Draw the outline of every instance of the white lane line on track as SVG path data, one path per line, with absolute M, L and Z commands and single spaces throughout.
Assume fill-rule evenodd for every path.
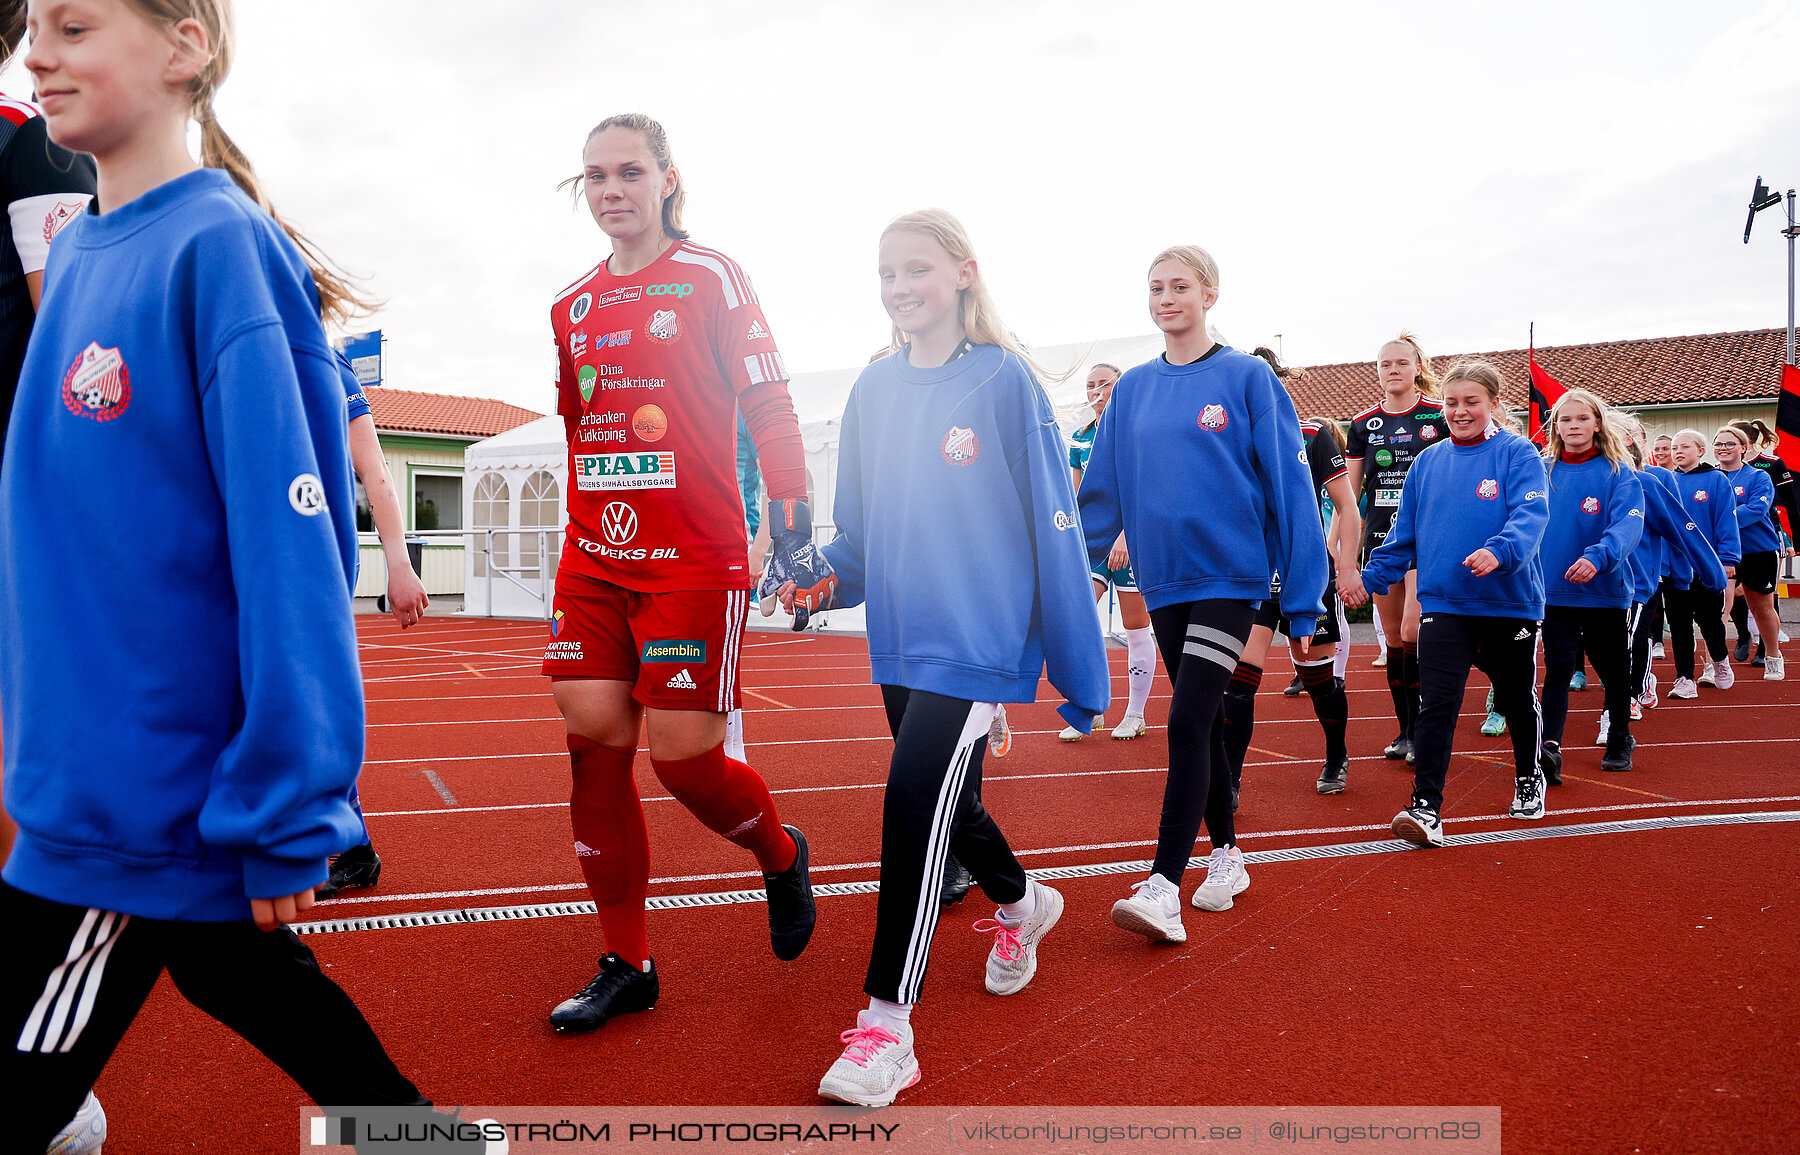
M 1446 836 L 1447 847 L 1430 853 L 1444 853 L 1450 848 L 1500 843 L 1702 827 L 1800 821 L 1800 810 L 1743 814 L 1659 816 L 1611 822 L 1501 830 Z M 517 907 L 429 911 L 289 923 L 297 934 L 313 934 L 593 914 L 593 902 L 573 902 Z M 1373 841 L 1246 852 L 1246 862 L 1266 866 L 1274 863 L 1338 857 L 1413 852 L 1419 848 L 1398 840 Z M 766 902 L 766 892 L 759 889 L 650 897 L 645 906 L 651 911 Z M 1060 866 L 1027 871 L 1034 878 L 1049 880 L 1143 873 L 1153 865 L 1147 860 Z M 813 887 L 816 898 L 873 893 L 880 889 L 877 880 L 829 884 Z M 573 890 L 586 884 L 560 884 L 543 890 Z M 468 896 L 524 891 L 467 891 Z M 1190 869 L 1203 866 L 1205 859 L 1199 856 L 1189 860 Z M 442 892 L 442 897 L 462 897 L 452 892 Z M 338 899 L 314 909 L 338 905 Z M 423 900 L 425 895 L 401 896 Z

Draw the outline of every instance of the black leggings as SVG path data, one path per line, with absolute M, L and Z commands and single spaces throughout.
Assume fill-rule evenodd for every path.
M 346 993 L 323 973 L 311 951 L 286 927 L 263 933 L 249 920 L 197 923 L 132 917 L 49 901 L 0 882 L 0 922 L 10 933 L 0 980 L 0 1105 L 6 1121 L 6 1149 L 43 1152 L 54 1135 L 70 1121 L 164 970 L 187 1000 L 243 1037 L 288 1074 L 317 1105 L 426 1105 L 417 1088 L 397 1070 L 368 1024 Z
M 1622 748 L 1629 731 L 1629 706 L 1639 687 L 1629 677 L 1631 633 L 1628 624 L 1628 611 L 1623 608 L 1546 606 L 1543 628 L 1545 675 L 1541 700 L 1544 742 L 1562 743 L 1572 674 L 1581 666 L 1584 653 L 1605 686 L 1605 709 L 1610 716 L 1609 748 Z
M 883 699 L 895 744 L 884 798 L 879 892 L 874 935 L 864 989 L 869 996 L 902 1004 L 919 1000 L 939 911 L 939 896 L 946 854 L 954 853 L 989 899 L 1001 904 L 1021 901 L 1029 882 L 1000 829 L 981 804 L 979 792 L 983 752 L 996 707 L 898 686 L 882 685 Z
M 1434 612 L 1422 616 L 1418 648 L 1422 679 L 1421 710 L 1414 729 L 1415 767 L 1414 798 L 1440 811 L 1454 732 L 1471 668 L 1481 668 L 1494 686 L 1495 709 L 1506 719 L 1515 757 L 1515 777 L 1536 773 L 1541 745 L 1541 717 L 1535 688 L 1537 622 L 1525 619 L 1471 616 Z
M 1669 622 L 1670 636 L 1669 649 L 1678 677 L 1693 678 L 1695 673 L 1695 649 L 1694 628 L 1697 623 L 1711 661 L 1724 661 L 1728 655 L 1723 618 L 1723 592 L 1708 589 L 1697 580 L 1685 588 L 1666 578 L 1661 586 Z
M 1659 587 L 1648 602 L 1634 604 L 1632 620 L 1633 624 L 1630 675 L 1630 689 L 1635 694 L 1643 693 L 1648 682 L 1651 650 L 1654 642 L 1660 641 L 1663 612 L 1662 592 Z
M 1236 843 L 1221 706 L 1226 686 L 1241 656 L 1256 614 L 1253 602 L 1227 599 L 1212 599 L 1169 605 L 1150 612 L 1156 640 L 1173 687 L 1168 725 L 1169 767 L 1161 813 L 1154 872 L 1179 885 L 1193 851 L 1203 816 L 1214 849 Z

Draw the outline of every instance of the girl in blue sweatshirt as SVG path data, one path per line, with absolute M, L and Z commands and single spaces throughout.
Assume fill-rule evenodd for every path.
M 1601 770 L 1629 771 L 1634 743 L 1629 728 L 1633 684 L 1629 681 L 1629 610 L 1635 596 L 1629 558 L 1642 536 L 1644 522 L 1642 486 L 1630 462 L 1623 432 L 1597 394 L 1572 388 L 1554 405 L 1549 422 L 1549 519 L 1540 549 L 1545 586 L 1542 766 L 1550 784 L 1561 784 L 1562 743 L 1571 677 L 1587 658 L 1606 687 L 1600 740 L 1605 746 Z
M 1777 553 L 1781 543 L 1770 514 L 1776 498 L 1775 486 L 1768 473 L 1750 462 L 1752 448 L 1749 436 L 1730 423 L 1718 429 L 1713 444 L 1715 456 L 1737 502 L 1736 512 L 1742 555 L 1732 588 L 1727 590 L 1728 603 L 1735 596 L 1748 602 L 1751 614 L 1756 618 L 1765 646 L 1764 680 L 1777 681 L 1785 678 L 1784 662 L 1778 644 L 1780 626 L 1773 601 L 1777 575 Z M 1739 637 L 1740 645 L 1747 650 L 1746 637 Z
M 254 1043 L 320 1103 L 423 1104 L 351 1002 L 285 924 L 309 906 L 329 857 L 362 839 L 348 796 L 362 757 L 363 703 L 348 593 L 356 543 L 343 392 L 319 316 L 344 317 L 357 299 L 272 218 L 248 164 L 218 124 L 211 102 L 232 56 L 230 9 L 216 0 L 111 0 L 42 22 L 34 10 L 28 60 L 54 140 L 97 160 L 98 197 L 51 249 L 0 485 L 0 659 L 7 802 L 21 829 L 0 888 L 8 954 L 0 1005 L 0 1104 L 11 1150 L 39 1151 L 75 1111 L 164 969 L 187 998 Z M 189 120 L 199 120 L 203 168 L 186 151 Z
M 878 254 L 882 301 L 893 323 L 894 351 L 867 366 L 853 388 L 842 420 L 835 518 L 841 533 L 822 551 L 836 575 L 836 605 L 865 604 L 873 681 L 880 685 L 895 745 L 884 799 L 880 891 L 864 991 L 871 997 L 819 1087 L 821 1097 L 864 1106 L 884 1106 L 920 1078 L 910 1017 L 925 977 L 947 855 L 953 853 L 999 910 L 975 926 L 996 936 L 986 964 L 986 990 L 1004 996 L 1023 990 L 1037 970 L 1036 946 L 1062 915 L 1059 892 L 1029 879 L 978 795 L 983 748 L 1000 703 L 1034 701 L 1042 675 L 1066 697 L 1061 716 L 1085 733 L 1109 704 L 1109 677 L 1060 428 L 1028 357 L 998 320 L 962 224 L 940 209 L 899 216 L 883 233 Z M 782 587 L 783 602 L 818 610 L 820 594 L 797 591 L 791 582 Z
M 1501 429 L 1494 416 L 1505 384 L 1499 370 L 1486 362 L 1471 360 L 1455 364 L 1443 380 L 1443 398 L 1451 439 L 1425 450 L 1407 473 L 1393 527 L 1363 571 L 1361 585 L 1376 592 L 1395 586 L 1416 565 L 1421 617 L 1418 651 L 1421 674 L 1421 706 L 1415 729 L 1415 783 L 1410 805 L 1393 819 L 1394 834 L 1421 847 L 1442 845 L 1442 797 L 1456 721 L 1470 668 L 1479 666 L 1493 682 L 1496 708 L 1506 719 L 1514 750 L 1516 793 L 1508 815 L 1525 820 L 1543 817 L 1545 778 L 1539 766 L 1541 723 L 1535 685 L 1537 631 L 1544 612 L 1544 581 L 1539 549 L 1549 514 L 1544 464 L 1530 441 Z M 1359 605 L 1369 597 L 1361 587 L 1344 591 L 1347 604 Z
M 1723 624 L 1724 594 L 1701 583 L 1683 557 L 1670 553 L 1663 591 L 1670 632 L 1670 650 L 1678 675 L 1669 695 L 1673 699 L 1697 698 L 1697 685 L 1728 689 L 1735 683 Z M 1672 437 L 1671 452 L 1677 491 L 1691 521 L 1695 522 L 1724 566 L 1726 578 L 1733 578 L 1742 556 L 1736 497 L 1725 475 L 1704 460 L 1708 442 L 1696 431 L 1684 428 Z M 1710 661 L 1696 681 L 1694 628 L 1697 624 Z
M 1176 246 L 1158 255 L 1149 270 L 1149 311 L 1165 338 L 1165 355 L 1124 373 L 1101 420 L 1080 490 L 1082 527 L 1091 561 L 1103 559 L 1123 530 L 1172 688 L 1169 724 L 1169 765 L 1152 874 L 1112 908 L 1114 924 L 1158 941 L 1185 941 L 1178 893 L 1203 817 L 1213 849 L 1193 902 L 1204 910 L 1224 910 L 1250 884 L 1236 840 L 1221 705 L 1274 572 L 1281 573 L 1281 610 L 1297 652 L 1304 658 L 1320 616 L 1330 571 L 1298 415 L 1282 384 L 1266 361 L 1213 342 L 1205 322 L 1219 292 L 1218 268 L 1210 255 L 1196 246 Z

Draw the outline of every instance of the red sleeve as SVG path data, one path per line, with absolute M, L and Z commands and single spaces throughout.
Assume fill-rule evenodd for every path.
M 772 500 L 807 499 L 803 443 L 785 382 L 767 382 L 751 386 L 739 394 L 739 405 L 756 446 L 760 465 Z

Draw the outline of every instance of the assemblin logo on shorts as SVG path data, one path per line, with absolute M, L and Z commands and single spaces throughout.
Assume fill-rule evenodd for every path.
M 706 643 L 700 640 L 667 639 L 647 641 L 641 650 L 640 661 L 646 663 L 669 662 L 682 662 L 703 663 L 706 659 Z

